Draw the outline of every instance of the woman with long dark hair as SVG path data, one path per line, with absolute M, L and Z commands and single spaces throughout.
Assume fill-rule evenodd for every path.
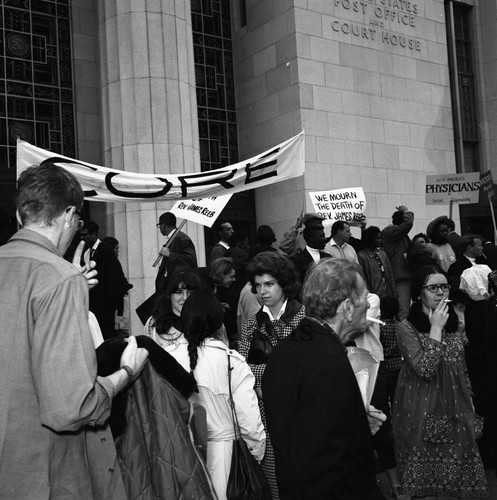
M 412 305 L 407 320 L 400 322 L 398 334 L 399 349 L 404 359 L 398 379 L 392 418 L 392 424 L 396 449 L 397 461 L 403 492 L 417 497 L 432 496 L 448 496 L 458 498 L 484 498 L 487 494 L 486 477 L 476 442 L 481 432 L 481 423 L 474 412 L 464 355 L 465 334 L 448 299 L 450 287 L 445 273 L 436 266 L 424 266 L 414 275 L 411 286 Z
M 201 287 L 201 281 L 198 275 L 191 268 L 185 267 L 179 267 L 171 275 L 166 289 L 160 294 L 157 300 L 151 316 L 146 323 L 144 327 L 144 334 L 150 337 L 165 350 L 175 357 L 180 364 L 189 372 L 189 359 L 186 349 L 180 349 L 181 345 L 186 346 L 187 342 L 183 334 L 183 326 L 181 320 L 181 311 L 186 300 L 191 293 Z M 175 355 L 175 351 L 178 351 L 179 355 Z
M 228 348 L 224 340 L 223 308 L 211 291 L 196 291 L 191 294 L 184 304 L 181 315 L 189 360 L 189 368 L 195 377 L 199 391 L 189 399 L 200 404 L 206 409 L 208 442 L 207 449 L 207 467 L 211 476 L 218 500 L 226 499 L 227 484 L 230 472 L 233 442 L 235 438 L 233 418 L 229 402 L 230 380 L 234 405 L 242 436 L 251 452 L 259 461 L 264 457 L 266 438 L 254 390 L 254 377 L 243 357 L 235 351 Z M 229 378 L 228 367 L 231 369 Z

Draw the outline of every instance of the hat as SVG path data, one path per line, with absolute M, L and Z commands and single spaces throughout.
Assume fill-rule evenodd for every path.
M 322 226 L 325 219 L 324 217 L 315 213 L 305 213 L 303 217 L 303 222 L 305 227 L 320 226 Z
M 445 216 L 440 216 L 431 221 L 428 225 L 426 231 L 427 236 L 431 239 L 433 238 L 433 235 L 438 225 L 442 223 L 447 223 L 448 219 L 448 216 L 443 215 Z
M 324 217 L 315 213 L 310 212 L 312 213 L 305 213 L 303 216 L 303 220 L 306 221 L 315 219 L 320 220 L 324 220 Z

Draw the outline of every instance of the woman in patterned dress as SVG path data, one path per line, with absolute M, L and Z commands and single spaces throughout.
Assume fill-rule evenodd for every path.
M 255 377 L 255 389 L 259 399 L 259 405 L 265 429 L 267 434 L 266 422 L 263 405 L 263 395 L 261 391 L 261 383 L 266 365 L 268 350 L 275 346 L 281 340 L 291 334 L 305 315 L 305 307 L 295 299 L 300 286 L 294 265 L 286 256 L 276 252 L 262 252 L 253 258 L 247 269 L 253 293 L 256 293 L 262 306 L 255 316 L 247 320 L 243 327 L 239 343 L 239 352 L 246 358 Z M 271 487 L 273 500 L 279 499 L 275 473 L 274 454 L 270 439 L 267 435 L 266 453 L 262 462 L 262 466 Z M 255 349 L 265 344 L 267 349 Z
M 471 390 L 464 360 L 464 345 L 466 338 L 452 306 L 447 301 L 450 287 L 445 274 L 437 266 L 425 266 L 418 270 L 412 281 L 411 294 L 413 301 L 408 318 L 399 325 L 399 349 L 404 359 L 397 385 L 392 421 L 398 468 L 400 473 L 403 492 L 417 497 L 434 496 L 447 496 L 457 498 L 483 498 L 487 496 L 487 487 L 485 473 L 476 442 L 480 432 L 481 423 L 475 414 L 471 398 Z

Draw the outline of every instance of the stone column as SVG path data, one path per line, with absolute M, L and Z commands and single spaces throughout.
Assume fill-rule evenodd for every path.
M 198 127 L 190 0 L 170 0 L 137 2 L 129 0 L 107 0 L 98 2 L 104 147 L 105 166 L 134 172 L 159 174 L 200 171 Z M 164 240 L 156 225 L 159 215 L 171 207 L 172 203 L 156 203 L 116 203 L 107 205 L 107 223 L 109 234 L 113 233 L 120 243 L 120 258 L 129 280 L 134 286 L 130 293 L 130 329 L 133 334 L 140 334 L 142 326 L 134 311 L 138 305 L 154 292 L 154 281 L 157 270 L 152 265 Z M 202 227 L 188 222 L 185 230 L 195 243 L 200 265 L 204 262 L 205 252 Z

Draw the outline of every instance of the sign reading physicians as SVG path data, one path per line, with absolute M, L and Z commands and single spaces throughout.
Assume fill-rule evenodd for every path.
M 186 199 L 215 197 L 245 191 L 303 175 L 304 171 L 304 133 L 302 132 L 294 137 L 266 151 L 247 160 L 215 170 L 174 175 L 166 172 L 167 166 L 153 165 L 156 171 L 165 171 L 161 174 L 144 174 L 108 168 L 76 160 L 41 149 L 21 140 L 17 140 L 17 177 L 29 166 L 39 165 L 44 161 L 49 161 L 62 167 L 74 174 L 82 186 L 87 200 L 109 202 L 153 202 Z
M 426 179 L 426 205 L 448 205 L 451 203 L 478 203 L 480 184 L 481 186 L 480 175 L 479 171 L 470 173 L 437 175 L 428 175 Z
M 310 197 L 316 213 L 326 219 L 322 224 L 329 225 L 338 220 L 341 220 L 349 222 L 354 221 L 361 221 L 366 219 L 365 210 L 366 212 L 366 200 L 363 189 L 359 187 L 327 191 L 313 192 L 309 192 Z
M 222 211 L 230 199 L 232 195 L 221 196 L 208 198 L 199 198 L 195 199 L 178 201 L 170 210 L 177 218 L 184 219 L 209 227 L 211 227 Z

